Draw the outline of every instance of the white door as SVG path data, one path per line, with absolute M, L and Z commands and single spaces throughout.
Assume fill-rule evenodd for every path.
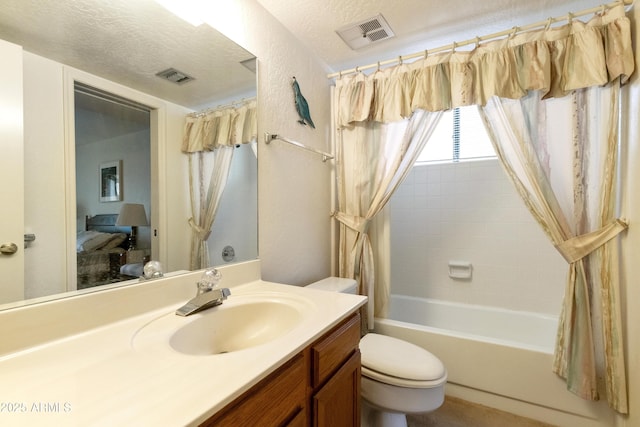
M 0 304 L 24 299 L 24 218 L 23 135 L 23 96 L 22 47 L 0 40 L 0 56 L 2 63 L 0 70 Z

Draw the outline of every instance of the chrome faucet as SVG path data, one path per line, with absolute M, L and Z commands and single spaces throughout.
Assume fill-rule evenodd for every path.
M 231 293 L 228 288 L 216 288 L 216 287 L 222 276 L 220 272 L 214 268 L 205 270 L 201 279 L 197 284 L 197 295 L 177 310 L 175 314 L 182 316 L 187 316 L 221 304 Z

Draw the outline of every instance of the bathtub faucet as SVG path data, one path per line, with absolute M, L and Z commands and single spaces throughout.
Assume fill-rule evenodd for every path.
M 201 280 L 197 282 L 197 295 L 177 310 L 175 314 L 182 316 L 187 316 L 222 304 L 232 292 L 227 288 L 218 288 L 216 287 L 222 276 L 220 272 L 213 268 L 205 270 Z

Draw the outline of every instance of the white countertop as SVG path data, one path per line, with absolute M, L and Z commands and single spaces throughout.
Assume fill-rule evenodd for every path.
M 69 426 L 166 426 L 197 425 L 226 405 L 364 304 L 366 297 L 320 291 L 258 280 L 232 288 L 232 298 L 257 292 L 267 295 L 282 293 L 300 296 L 311 301 L 299 326 L 271 342 L 249 349 L 223 354 L 202 356 L 184 355 L 162 345 L 144 347 L 134 346 L 135 333 L 155 319 L 173 312 L 186 301 L 173 304 L 80 333 L 15 352 L 0 357 L 0 426 L 62 425 Z M 177 322 L 191 319 L 175 316 Z

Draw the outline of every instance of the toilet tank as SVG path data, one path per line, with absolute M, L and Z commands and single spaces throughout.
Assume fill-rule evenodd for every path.
M 357 294 L 357 284 L 355 280 L 351 279 L 335 277 L 329 277 L 318 281 L 314 282 L 306 286 L 310 288 L 334 292 L 353 294 Z

